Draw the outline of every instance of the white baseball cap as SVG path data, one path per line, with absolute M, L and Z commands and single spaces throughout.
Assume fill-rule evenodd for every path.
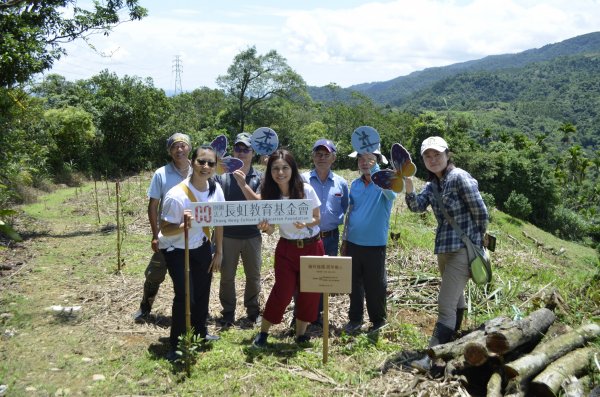
M 420 152 L 422 156 L 425 151 L 429 149 L 433 149 L 439 152 L 444 152 L 448 150 L 448 145 L 446 141 L 442 138 L 438 136 L 433 136 L 426 139 L 422 143 Z
M 379 149 L 369 152 L 373 154 L 377 157 L 378 161 L 382 162 L 385 165 L 389 164 L 388 163 L 388 161 L 386 157 L 381 153 Z M 354 151 L 348 155 L 348 157 L 353 158 L 357 158 L 358 154 L 356 151 Z M 364 153 L 362 154 L 366 154 L 368 153 Z

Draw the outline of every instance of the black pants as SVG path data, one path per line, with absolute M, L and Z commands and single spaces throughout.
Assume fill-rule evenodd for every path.
M 190 301 L 191 323 L 196 335 L 206 336 L 207 329 L 206 324 L 209 308 L 210 288 L 213 274 L 208 272 L 212 257 L 209 243 L 205 243 L 201 247 L 189 250 L 190 276 Z M 168 271 L 173 283 L 174 291 L 174 297 L 172 307 L 172 322 L 170 336 L 171 347 L 175 349 L 178 344 L 178 337 L 185 333 L 185 249 L 175 249 L 171 251 L 162 250 L 166 260 Z
M 363 246 L 347 242 L 347 255 L 352 257 L 352 290 L 350 297 L 349 320 L 356 323 L 362 323 L 364 312 L 364 301 L 366 298 L 366 305 L 370 321 L 374 324 L 376 324 L 386 320 L 387 278 L 387 274 L 385 266 L 386 246 Z

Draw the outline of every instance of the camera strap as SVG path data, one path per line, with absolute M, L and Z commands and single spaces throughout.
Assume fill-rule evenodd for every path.
M 475 252 L 474 245 L 468 236 L 464 232 L 456 222 L 453 217 L 450 216 L 445 207 L 441 196 L 439 192 L 437 183 L 434 181 L 430 181 L 433 193 L 444 216 L 453 228 L 465 245 L 467 249 L 469 258 L 473 258 L 476 254 Z

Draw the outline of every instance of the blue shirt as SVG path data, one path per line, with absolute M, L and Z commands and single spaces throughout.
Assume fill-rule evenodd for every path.
M 390 190 L 385 190 L 371 182 L 366 184 L 363 178 L 357 178 L 352 183 L 350 189 L 350 203 L 351 207 L 347 226 L 348 230 L 346 239 L 352 243 L 364 246 L 386 246 L 388 238 L 389 222 L 393 202 L 397 194 Z
M 488 212 L 478 189 L 478 183 L 469 173 L 459 168 L 453 168 L 444 175 L 440 181 L 438 190 L 448 213 L 476 246 L 482 246 L 482 239 L 488 224 Z M 428 182 L 420 194 L 408 193 L 405 197 L 409 209 L 414 212 L 424 212 L 430 204 L 438 223 L 436 233 L 434 254 L 454 252 L 465 245 L 445 217 L 433 193 L 431 184 L 436 182 Z
M 344 215 L 347 210 L 349 201 L 348 188 L 348 184 L 344 178 L 330 171 L 326 180 L 322 182 L 317 174 L 316 169 L 302 174 L 303 179 L 311 185 L 315 191 L 321 202 L 320 211 L 321 218 L 319 227 L 323 231 L 330 231 L 337 228 L 344 220 Z
M 147 193 L 148 198 L 160 200 L 158 211 L 159 216 L 162 211 L 163 202 L 168 191 L 191 175 L 192 171 L 192 166 L 189 167 L 187 176 L 182 176 L 177 170 L 172 161 L 164 166 L 157 169 L 154 173 L 149 187 Z

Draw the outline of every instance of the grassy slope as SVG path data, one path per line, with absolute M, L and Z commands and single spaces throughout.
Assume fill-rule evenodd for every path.
M 189 379 L 185 379 L 180 368 L 174 368 L 162 358 L 166 351 L 170 310 L 170 280 L 166 281 L 155 306 L 157 324 L 134 325 L 130 317 L 139 302 L 144 271 L 149 255 L 145 192 L 148 175 L 122 183 L 126 229 L 121 252 L 125 267 L 117 274 L 116 231 L 105 225 L 115 224 L 114 184 L 99 183 L 97 187 L 101 222 L 97 224 L 94 185 L 89 183 L 81 189 L 61 189 L 42 197 L 38 203 L 24 207 L 24 219 L 18 227 L 27 240 L 21 247 L 1 253 L 6 263 L 23 261 L 18 271 L 0 278 L 0 322 L 4 336 L 0 345 L 0 384 L 9 385 L 10 395 L 116 395 L 133 394 L 170 395 L 340 395 L 348 394 L 379 395 L 389 388 L 391 374 L 381 374 L 381 366 L 398 351 L 423 348 L 435 318 L 436 268 L 431 250 L 435 223 L 431 216 L 409 213 L 401 197 L 395 204 L 391 226 L 401 236 L 388 247 L 389 290 L 388 309 L 390 323 L 376 343 L 364 335 L 354 338 L 335 333 L 330 342 L 330 358 L 326 366 L 321 363 L 322 339 L 314 338 L 314 348 L 297 350 L 284 324 L 274 328 L 271 348 L 258 353 L 248 347 L 257 330 L 236 328 L 220 333 L 222 340 L 200 354 Z M 472 326 L 500 314 L 513 315 L 530 312 L 551 297 L 559 301 L 558 318 L 570 324 L 599 319 L 600 311 L 598 275 L 600 269 L 596 253 L 591 249 L 562 241 L 527 224 L 517 222 L 502 213 L 494 212 L 491 228 L 498 238 L 498 249 L 493 258 L 496 268 L 494 283 L 484 290 L 470 284 L 467 291 L 470 309 L 468 325 Z M 331 299 L 332 328 L 337 329 L 346 321 L 347 297 L 337 296 Z M 266 239 L 263 303 L 272 285 L 272 241 Z M 56 315 L 47 308 L 52 305 L 83 306 L 81 315 L 73 317 Z M 211 315 L 218 316 L 218 279 L 216 275 L 212 288 Z M 547 247 L 566 250 L 561 256 L 553 255 L 522 235 L 524 231 Z M 103 375 L 105 380 L 93 381 L 94 375 Z

